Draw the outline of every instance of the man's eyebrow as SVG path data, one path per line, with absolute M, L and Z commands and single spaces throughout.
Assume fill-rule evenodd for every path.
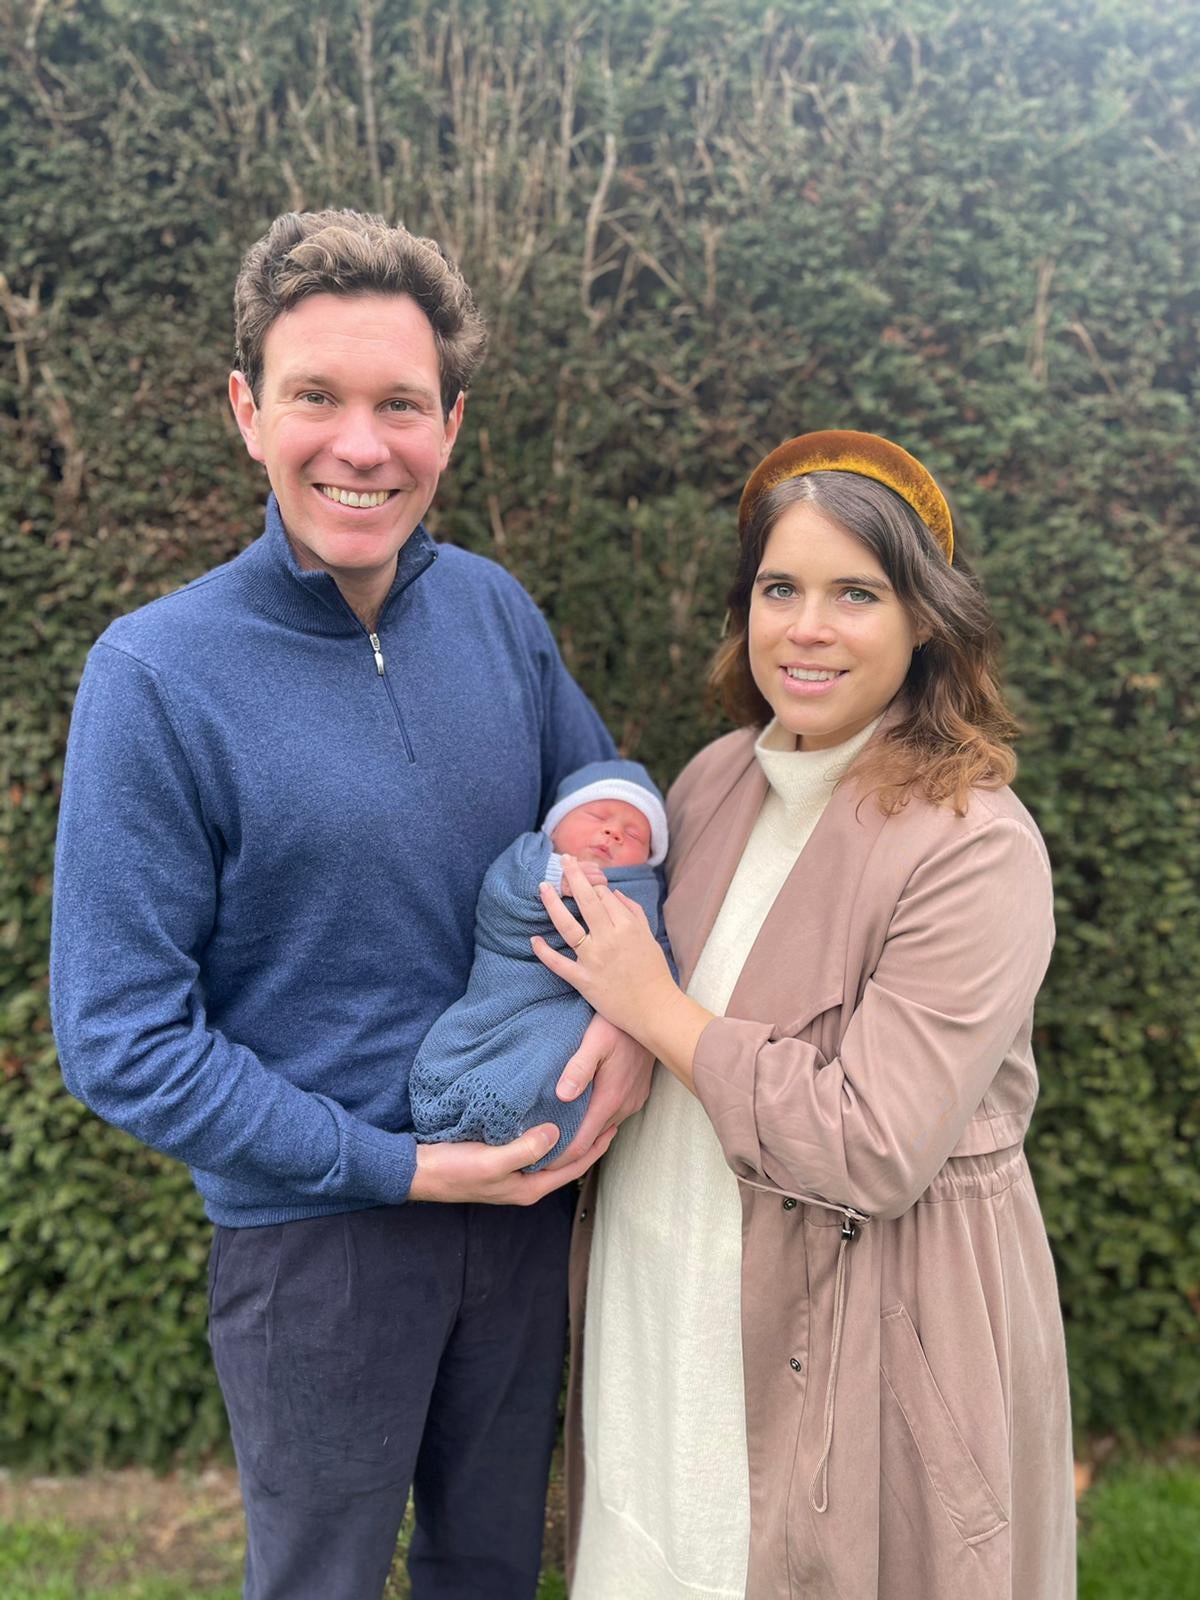
M 331 390 L 338 386 L 334 379 L 328 375 L 310 371 L 284 372 L 279 382 L 282 390 L 298 389 Z M 429 400 L 437 399 L 435 391 L 427 386 L 410 380 L 398 379 L 393 383 L 383 386 L 383 392 L 390 396 L 408 396 Z

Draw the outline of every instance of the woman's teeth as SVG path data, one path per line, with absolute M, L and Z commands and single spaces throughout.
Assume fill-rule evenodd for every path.
M 842 675 L 842 671 L 805 669 L 789 667 L 785 667 L 785 672 L 788 677 L 799 681 L 820 682 L 829 681 Z

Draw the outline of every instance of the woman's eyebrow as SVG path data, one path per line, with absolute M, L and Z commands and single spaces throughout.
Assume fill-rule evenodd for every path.
M 879 590 L 891 591 L 891 585 L 884 578 L 861 576 L 846 576 L 832 579 L 834 586 L 848 586 L 868 588 Z
M 849 575 L 836 577 L 829 581 L 828 587 L 860 587 L 883 591 L 891 592 L 891 586 L 886 579 L 872 576 Z M 797 579 L 793 574 L 780 570 L 762 570 L 756 575 L 755 584 L 779 582 L 797 583 Z

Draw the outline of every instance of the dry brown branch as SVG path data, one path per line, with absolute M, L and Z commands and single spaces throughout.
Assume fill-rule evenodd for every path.
M 582 308 L 592 325 L 598 325 L 605 316 L 604 308 L 592 305 L 592 289 L 598 273 L 596 262 L 597 235 L 617 161 L 617 142 L 615 134 L 610 127 L 605 133 L 602 169 L 589 204 L 585 222 L 580 287 Z
M 1026 359 L 1029 370 L 1037 383 L 1045 384 L 1048 374 L 1048 363 L 1045 350 L 1047 330 L 1050 312 L 1050 290 L 1056 267 L 1056 260 L 1052 257 L 1045 257 L 1038 264 L 1038 280 L 1034 306 L 1031 332 Z
M 487 428 L 481 426 L 478 431 L 481 456 L 487 481 L 486 495 L 490 524 L 496 549 L 497 558 L 502 562 L 507 560 L 508 542 L 498 496 L 493 486 L 498 480 L 491 448 L 490 434 Z
M 635 255 L 641 264 L 649 268 L 678 297 L 682 308 L 695 309 L 694 303 L 684 288 L 653 252 L 640 243 L 621 223 L 614 215 L 606 218 L 607 224 Z
M 38 367 L 46 399 L 46 406 L 56 439 L 62 450 L 63 458 L 60 499 L 68 505 L 77 503 L 81 495 L 84 477 L 85 463 L 69 404 L 52 368 L 45 362 Z
M 40 274 L 34 278 L 28 295 L 19 295 L 12 289 L 6 276 L 0 271 L 0 307 L 7 318 L 17 371 L 18 389 L 23 397 L 29 396 L 31 380 L 28 348 L 37 336 L 36 326 L 40 312 Z
M 362 100 L 362 110 L 373 206 L 377 212 L 384 209 L 383 181 L 380 159 L 374 80 L 374 28 L 375 0 L 358 0 L 358 61 Z
M 1076 321 L 1068 325 L 1068 330 L 1079 340 L 1085 351 L 1093 368 L 1101 378 L 1109 392 L 1115 398 L 1121 398 L 1121 391 L 1109 368 L 1101 356 L 1089 332 L 1082 322 Z

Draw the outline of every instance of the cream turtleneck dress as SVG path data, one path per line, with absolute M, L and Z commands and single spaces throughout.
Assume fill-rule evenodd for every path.
M 737 1184 L 699 1100 L 659 1063 L 644 1112 L 626 1123 L 601 1169 L 589 1271 L 582 1392 L 585 1487 L 573 1600 L 744 1600 L 749 1538 L 749 1510 L 740 1326 L 741 1210 Z M 722 1016 L 756 936 L 843 772 L 869 739 L 877 721 L 835 749 L 799 753 L 793 736 L 772 721 L 754 747 L 770 787 L 687 991 L 711 1012 Z

